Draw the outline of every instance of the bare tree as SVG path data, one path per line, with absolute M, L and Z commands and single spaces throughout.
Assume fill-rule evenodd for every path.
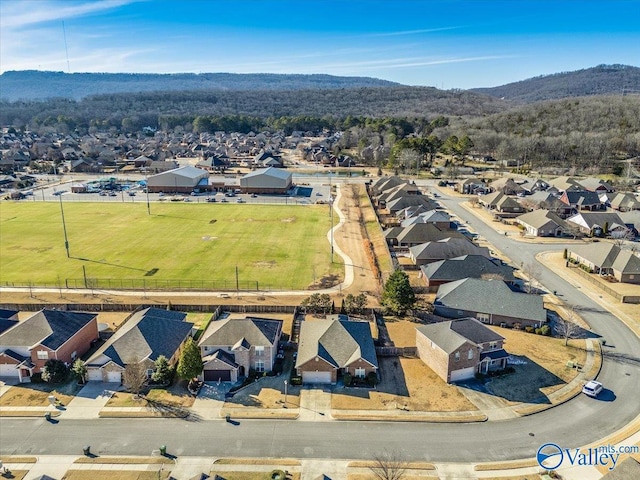
M 626 247 L 628 242 L 632 242 L 635 238 L 635 236 L 632 230 L 631 229 L 627 229 L 627 230 L 624 234 L 617 236 L 613 238 L 613 243 L 620 248 L 623 249 Z
M 369 468 L 377 480 L 400 480 L 404 475 L 408 465 L 407 461 L 403 458 L 402 454 L 396 451 L 388 451 L 386 450 L 374 457 L 375 464 Z
M 574 306 L 568 305 L 564 307 L 565 313 L 565 317 L 558 316 L 555 326 L 555 330 L 556 334 L 565 339 L 565 346 L 567 346 L 570 339 L 577 338 L 583 329 L 577 324 L 578 316 Z
M 148 380 L 146 368 L 144 364 L 137 357 L 133 357 L 126 365 L 123 374 L 122 384 L 135 396 L 138 397 Z
M 533 285 L 537 281 L 541 274 L 541 268 L 539 264 L 533 261 L 523 265 L 522 268 L 522 272 L 526 278 L 525 289 L 527 293 L 532 293 L 535 289 Z

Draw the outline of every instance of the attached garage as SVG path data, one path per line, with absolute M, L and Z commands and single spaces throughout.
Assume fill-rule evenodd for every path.
M 302 379 L 303 383 L 312 384 L 332 384 L 332 372 L 328 371 L 302 371 Z
M 226 382 L 231 381 L 231 370 L 204 370 L 204 382 L 215 382 L 222 381 Z
M 450 375 L 450 382 L 464 381 L 475 377 L 476 367 L 470 367 L 466 368 L 452 371 Z
M 92 369 L 88 369 L 87 372 L 88 380 L 91 381 L 101 381 L 103 380 L 102 371 L 101 369 L 94 368 Z
M 110 382 L 117 383 L 121 383 L 122 380 L 120 371 L 109 371 L 107 374 L 107 381 Z
M 14 364 L 0 364 L 0 377 L 18 377 L 19 375 L 19 369 L 15 367 L 17 366 Z

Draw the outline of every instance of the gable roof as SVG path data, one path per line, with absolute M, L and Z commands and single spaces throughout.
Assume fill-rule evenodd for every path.
M 274 177 L 279 179 L 286 180 L 290 179 L 292 175 L 285 170 L 273 167 L 269 167 L 264 169 L 258 169 L 254 171 L 248 173 L 241 178 L 249 178 L 259 176 L 265 176 Z
M 586 190 L 573 190 L 571 191 L 566 191 L 565 194 L 569 205 L 597 205 L 602 204 L 599 195 L 595 192 L 590 191 Z
M 411 255 L 418 260 L 424 260 L 429 259 L 440 260 L 457 257 L 465 255 L 481 255 L 490 258 L 490 253 L 488 247 L 480 247 L 474 244 L 465 238 L 450 237 L 441 240 L 424 243 L 409 248 Z
M 361 358 L 377 368 L 378 367 L 375 349 L 368 322 L 333 320 L 308 320 L 303 322 L 300 329 L 297 361 L 296 368 L 317 357 L 321 358 L 336 368 L 342 368 Z
M 453 281 L 465 278 L 481 278 L 483 275 L 490 274 L 500 275 L 506 282 L 514 282 L 513 268 L 506 266 L 496 264 L 492 260 L 480 255 L 466 255 L 431 263 L 427 265 L 421 266 L 421 270 L 425 276 L 431 281 Z
M 425 325 L 416 328 L 417 331 L 421 333 L 447 353 L 450 354 L 468 342 L 478 345 L 485 343 L 504 340 L 504 338 L 474 318 L 463 318 L 454 320 Z
M 435 304 L 454 309 L 491 314 L 495 314 L 543 323 L 546 321 L 546 312 L 544 308 L 542 297 L 538 295 L 514 292 L 501 280 L 488 280 L 472 278 L 467 278 L 442 285 L 438 288 Z
M 133 314 L 116 332 L 112 337 L 87 360 L 87 365 L 103 365 L 102 357 L 105 356 L 123 368 L 134 359 L 141 361 L 147 359 L 154 361 L 162 355 L 169 359 L 174 355 L 180 346 L 191 333 L 193 323 L 185 322 L 186 314 L 182 312 L 172 311 L 154 308 L 148 308 Z
M 241 345 L 248 349 L 251 345 L 263 346 L 272 345 L 280 338 L 283 322 L 282 320 L 253 317 L 240 318 L 228 318 L 211 322 L 199 341 L 199 345 L 216 346 L 229 346 Z
M 567 222 L 575 223 L 580 225 L 580 219 L 582 219 L 587 228 L 593 228 L 594 226 L 598 226 L 604 228 L 605 224 L 612 226 L 613 224 L 624 225 L 624 222 L 616 212 L 580 212 L 568 218 Z
M 38 345 L 42 345 L 52 350 L 56 350 L 63 345 L 80 330 L 96 318 L 96 314 L 90 313 L 73 312 L 44 309 L 0 334 L 0 347 L 20 346 L 29 348 Z
M 569 251 L 576 254 L 600 268 L 611 268 L 617 271 L 627 274 L 633 274 L 640 273 L 640 258 L 629 250 L 624 250 L 612 243 L 604 242 L 600 242 L 590 244 L 578 245 L 569 249 Z
M 449 238 L 458 238 L 468 242 L 468 240 L 460 233 L 456 231 L 443 231 L 435 225 L 431 223 L 417 223 L 404 227 L 399 227 L 403 229 L 396 235 L 398 243 L 425 243 L 431 241 L 437 241 Z
M 544 209 L 539 209 L 524 214 L 517 217 L 516 220 L 521 223 L 531 226 L 538 229 L 544 226 L 550 222 L 559 227 L 566 228 L 566 222 L 554 213 Z

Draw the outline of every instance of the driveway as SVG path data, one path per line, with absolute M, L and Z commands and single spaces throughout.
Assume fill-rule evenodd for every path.
M 99 413 L 110 399 L 114 392 L 120 390 L 120 383 L 94 382 L 88 382 L 76 395 L 66 407 L 59 417 L 64 418 L 87 419 L 95 418 L 99 418 Z
M 331 413 L 331 391 L 330 387 L 314 386 L 316 387 L 304 387 L 300 392 L 300 409 L 299 420 L 315 422 L 332 420 Z
M 220 413 L 225 401 L 225 395 L 233 384 L 224 382 L 218 385 L 205 383 L 200 390 L 190 410 L 193 417 L 202 420 L 217 420 L 221 418 Z
M 18 384 L 19 383 L 17 378 L 11 377 L 0 377 L 0 397 L 6 393 L 11 387 Z

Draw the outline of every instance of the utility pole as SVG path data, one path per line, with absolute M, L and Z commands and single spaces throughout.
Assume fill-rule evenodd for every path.
M 146 175 L 145 176 L 145 185 L 146 197 L 147 205 L 148 215 L 151 215 L 150 208 L 149 192 L 148 181 L 148 170 L 145 170 Z
M 235 271 L 236 283 L 236 287 L 237 297 L 239 297 L 239 280 L 238 267 L 236 264 Z
M 332 189 L 332 178 L 331 173 L 329 174 L 330 186 L 329 206 L 330 210 L 330 233 L 331 255 L 331 263 L 333 263 L 334 246 L 334 242 L 333 238 L 334 234 L 333 213 L 333 205 L 334 199 Z
M 67 234 L 66 225 L 62 201 L 62 195 L 58 195 L 60 203 L 61 214 L 63 229 L 65 242 L 65 246 L 67 258 L 70 258 L 69 245 Z

